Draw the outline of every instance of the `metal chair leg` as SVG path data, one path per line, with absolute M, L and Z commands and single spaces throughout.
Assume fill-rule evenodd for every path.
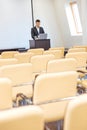
M 45 126 L 45 130 L 50 130 L 50 129 L 46 124 Z
M 57 122 L 57 130 L 63 130 L 63 120 L 61 120 Z

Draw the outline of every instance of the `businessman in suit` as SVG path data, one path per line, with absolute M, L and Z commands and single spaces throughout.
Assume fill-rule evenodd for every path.
M 37 18 L 36 23 L 35 28 L 34 26 L 31 30 L 31 35 L 34 40 L 36 40 L 40 37 L 38 37 L 40 33 L 41 34 L 45 33 L 43 28 L 41 27 L 40 26 L 40 20 L 38 19 Z

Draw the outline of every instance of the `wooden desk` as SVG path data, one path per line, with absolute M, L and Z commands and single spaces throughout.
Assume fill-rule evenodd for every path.
M 46 39 L 42 40 L 29 40 L 30 45 L 30 49 L 40 48 L 44 48 L 44 50 L 48 50 L 50 47 L 50 39 Z

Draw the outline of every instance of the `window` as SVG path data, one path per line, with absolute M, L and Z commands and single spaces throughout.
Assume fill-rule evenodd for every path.
M 66 11 L 69 25 L 70 29 L 71 35 L 82 35 L 82 27 L 79 13 L 77 2 L 72 2 L 67 6 L 66 7 Z

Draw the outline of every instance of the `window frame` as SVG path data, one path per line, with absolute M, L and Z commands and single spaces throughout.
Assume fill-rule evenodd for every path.
M 76 22 L 74 13 L 73 9 L 73 5 L 78 3 L 75 1 L 74 2 L 70 2 L 70 6 L 73 18 L 76 30 L 76 32 L 78 35 L 83 33 L 81 32 L 83 31 L 79 32 L 78 29 Z M 80 22 L 81 22 L 81 21 L 80 20 Z

